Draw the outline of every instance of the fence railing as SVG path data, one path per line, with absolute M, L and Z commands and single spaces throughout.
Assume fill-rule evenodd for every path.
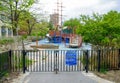
M 25 73 L 26 70 L 32 72 L 44 72 L 53 71 L 57 70 L 62 72 L 63 71 L 67 72 L 68 71 L 77 71 L 86 70 L 86 72 L 91 71 L 96 71 L 109 70 L 113 70 L 120 69 L 120 49 L 110 49 L 92 50 L 76 50 L 76 65 L 68 65 L 66 61 L 67 61 L 66 56 L 67 52 L 70 51 L 74 51 L 72 50 L 54 50 L 50 49 L 52 50 L 11 50 L 6 52 L 0 53 L 0 75 L 1 75 L 6 72 L 21 72 Z
M 88 51 L 88 55 L 89 59 L 88 57 L 89 70 L 94 71 L 100 71 L 107 70 L 105 71 L 110 70 L 116 70 L 120 69 L 120 49 L 101 49 L 99 50 L 90 50 Z
M 9 58 L 10 60 L 9 51 L 5 52 L 0 53 L 0 77 L 6 73 L 8 73 L 10 70 L 10 63 Z

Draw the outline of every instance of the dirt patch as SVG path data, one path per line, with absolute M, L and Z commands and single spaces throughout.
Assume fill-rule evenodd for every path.
M 14 80 L 12 79 L 17 79 L 19 77 L 19 73 L 15 72 L 14 73 L 10 73 L 9 75 L 2 77 L 2 79 L 0 79 L 0 83 L 10 83 Z
M 115 71 L 111 70 L 113 71 L 109 71 L 105 73 L 101 73 L 95 72 L 96 75 L 102 78 L 112 81 L 116 83 L 120 83 L 120 70 L 113 70 Z

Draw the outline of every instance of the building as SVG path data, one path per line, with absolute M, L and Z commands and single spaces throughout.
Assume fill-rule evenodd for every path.
M 7 16 L 5 16 L 5 14 L 0 12 L 0 37 L 8 37 L 13 36 L 13 33 L 11 25 L 9 24 L 10 22 L 10 18 L 9 20 Z
M 55 13 L 53 14 L 51 14 L 50 17 L 50 21 L 53 25 L 55 27 L 59 25 L 59 14 Z

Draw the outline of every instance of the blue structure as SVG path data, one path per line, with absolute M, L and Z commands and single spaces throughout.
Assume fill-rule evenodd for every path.
M 65 43 L 69 43 L 70 39 L 71 38 L 65 38 Z
M 57 36 L 53 37 L 52 38 L 52 43 L 61 43 L 62 41 L 62 37 L 60 36 L 55 37 Z

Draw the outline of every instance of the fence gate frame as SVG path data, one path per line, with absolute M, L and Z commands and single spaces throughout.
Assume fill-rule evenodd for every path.
M 55 50 L 51 49 L 53 50 L 39 50 L 38 53 L 41 51 L 46 51 L 44 52 L 49 51 L 54 51 L 54 53 L 52 54 L 54 54 L 51 58 L 51 60 L 54 55 L 54 60 L 53 58 L 54 63 L 51 64 L 55 66 L 53 68 L 55 69 L 53 69 L 56 74 L 59 72 L 71 72 L 72 69 L 72 72 L 74 69 L 75 73 L 77 71 L 81 71 L 86 70 L 86 73 L 88 73 L 88 57 L 89 55 L 87 50 L 85 55 L 86 57 L 87 62 L 86 60 L 86 65 L 84 65 L 85 67 L 84 69 L 82 62 L 80 61 L 77 61 L 77 63 L 77 64 L 72 66 L 68 65 L 65 64 L 65 60 L 66 56 L 65 55 L 63 56 L 64 55 L 60 56 L 60 53 L 63 53 L 61 52 L 66 53 L 65 51 L 67 50 L 57 50 L 53 49 Z M 29 51 L 29 50 L 24 51 L 26 50 L 24 50 L 22 51 L 23 55 L 23 61 L 24 59 L 23 64 L 23 72 L 24 74 L 26 70 L 29 71 L 29 70 L 27 69 L 29 69 L 27 65 L 26 64 L 26 60 L 25 62 L 27 54 Z M 81 55 L 78 54 L 81 52 L 85 52 L 81 50 L 77 50 L 77 59 L 76 57 L 77 60 L 80 59 L 81 60 L 81 56 L 80 58 Z M 61 56 L 63 58 L 61 60 L 64 62 L 60 62 L 60 60 Z M 30 71 L 31 72 L 37 72 L 35 71 Z M 49 72 L 54 72 L 52 70 Z M 45 62 L 45 66 L 46 68 L 46 63 Z M 49 62 L 48 65 L 47 66 L 49 66 Z M 79 64 L 79 69 L 78 67 Z M 73 51 L 72 49 L 71 51 Z M 34 58 L 36 58 L 35 56 Z M 69 69 L 71 68 L 71 70 Z M 43 70 L 42 72 L 44 72 Z M 74 66 L 76 67 L 73 67 Z M 60 67 L 62 68 L 59 68 Z M 64 70 L 61 70 L 62 69 Z

